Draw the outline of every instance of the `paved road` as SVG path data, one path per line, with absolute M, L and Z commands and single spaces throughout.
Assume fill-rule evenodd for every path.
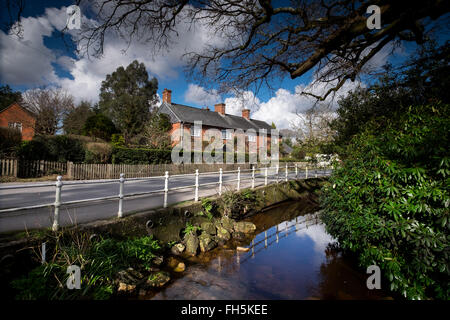
M 4 232 L 51 227 L 53 220 L 54 209 L 52 205 L 55 200 L 55 186 L 36 186 L 43 183 L 27 183 L 19 186 L 28 186 L 15 189 L 3 189 L 14 184 L 0 184 L 0 210 L 4 209 L 37 205 L 50 204 L 43 208 L 23 210 L 14 212 L 0 212 L 0 233 Z M 118 198 L 108 200 L 104 200 L 80 204 L 62 205 L 60 211 L 60 225 L 62 226 L 109 218 L 117 216 L 118 206 Z M 78 184 L 70 185 L 73 181 L 63 181 L 61 199 L 62 203 L 69 201 L 88 199 L 118 195 L 119 191 L 119 183 L 116 181 L 98 184 Z M 163 193 L 129 197 L 124 200 L 123 209 L 124 213 L 129 213 L 162 207 L 163 201 Z M 155 178 L 147 180 L 129 180 L 125 182 L 124 195 L 164 189 L 164 178 Z M 199 176 L 199 197 L 211 196 L 218 193 L 218 185 L 200 186 L 206 183 L 218 182 L 218 174 L 204 173 Z M 179 190 L 169 191 L 168 204 L 172 204 L 188 200 L 194 200 L 194 187 Z M 169 189 L 175 187 L 190 186 L 195 184 L 195 175 L 185 175 L 171 177 L 169 181 Z M 223 191 L 236 189 L 237 173 L 223 173 Z M 251 187 L 251 172 L 241 172 L 241 188 Z M 264 173 L 257 170 L 255 177 L 255 186 L 264 184 Z M 285 175 L 284 168 L 280 168 L 279 179 L 284 181 Z M 299 169 L 298 178 L 303 179 L 306 174 Z M 276 177 L 272 175 L 269 179 L 269 183 L 276 183 Z M 295 172 L 289 172 L 289 179 L 295 178 Z M 309 177 L 314 177 L 316 173 L 309 171 Z M 330 173 L 329 172 L 318 172 L 318 175 Z

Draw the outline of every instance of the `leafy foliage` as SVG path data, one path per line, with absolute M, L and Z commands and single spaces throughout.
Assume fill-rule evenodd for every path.
M 144 64 L 135 60 L 125 68 L 121 66 L 112 73 L 107 75 L 105 80 L 102 82 L 99 105 L 101 111 L 110 118 L 118 129 L 123 133 L 125 140 L 125 144 L 128 144 L 131 137 L 141 132 L 142 129 L 149 117 L 151 104 L 155 101 L 158 83 L 155 77 L 150 80 Z
M 17 150 L 17 149 L 21 144 L 22 140 L 22 136 L 21 132 L 17 129 L 14 128 L 0 127 L 0 157 L 4 157 L 13 156 Z
M 136 149 L 120 147 L 114 147 L 112 153 L 112 163 L 117 164 L 152 164 L 171 163 L 171 150 L 150 149 L 136 148 Z
M 382 121 L 372 122 L 364 132 L 356 135 L 346 150 L 348 156 L 341 167 L 336 169 L 324 189 L 321 201 L 324 208 L 322 218 L 330 234 L 337 238 L 343 247 L 359 254 L 361 265 L 366 267 L 373 264 L 380 266 L 382 273 L 390 283 L 390 289 L 397 292 L 410 299 L 424 299 L 429 298 L 450 299 L 449 275 L 450 241 L 449 229 L 450 225 L 449 209 L 450 201 L 450 158 L 448 148 L 450 144 L 450 111 L 449 104 L 436 104 L 409 108 L 407 113 L 401 112 Z
M 49 263 L 36 267 L 28 274 L 12 281 L 12 287 L 18 291 L 16 298 L 22 300 L 51 299 L 109 299 L 114 292 L 114 276 L 120 270 L 131 266 L 148 268 L 155 253 L 161 248 L 158 242 L 150 237 L 145 237 L 123 240 L 122 241 L 109 238 L 92 243 L 88 239 L 87 235 L 83 234 L 70 241 L 57 240 L 57 251 Z M 66 272 L 69 265 L 78 265 L 81 270 L 81 290 L 69 290 L 65 285 L 69 276 Z
M 228 191 L 223 194 L 220 201 L 222 202 L 223 212 L 224 215 L 237 220 L 243 217 L 251 207 L 260 202 L 260 199 L 255 191 L 250 189 L 246 189 L 241 192 Z
M 210 220 L 213 219 L 214 215 L 217 213 L 218 207 L 217 203 L 208 198 L 203 198 L 201 201 L 203 210 L 206 215 Z
M 71 110 L 67 112 L 63 120 L 63 129 L 66 134 L 71 134 L 80 135 L 83 133 L 83 129 L 87 119 L 95 114 L 91 107 L 91 104 L 87 101 L 81 101 L 79 105 Z
M 16 91 L 18 92 L 13 91 L 9 86 L 10 85 L 0 86 L 0 111 L 7 107 L 13 103 L 16 102 L 20 102 L 22 98 L 21 93 L 22 92 Z
M 199 231 L 201 230 L 201 227 L 192 225 L 188 222 L 186 225 L 186 227 L 183 231 L 184 234 L 190 234 L 194 235 Z
M 87 118 L 84 124 L 82 132 L 85 135 L 89 136 L 103 139 L 108 141 L 111 139 L 111 135 L 117 132 L 117 130 L 113 122 L 105 115 L 101 113 L 98 113 Z
M 48 136 L 38 135 L 40 136 L 35 136 L 33 140 L 23 142 L 17 152 L 18 157 L 27 160 L 44 160 L 65 162 L 67 161 L 80 162 L 84 161 L 85 153 L 83 142 L 80 140 L 66 135 Z
M 414 57 L 405 64 L 397 68 L 387 65 L 385 72 L 378 81 L 368 88 L 359 89 L 350 93 L 338 101 L 339 105 L 337 111 L 338 117 L 331 122 L 331 128 L 337 132 L 334 141 L 340 154 L 344 156 L 342 148 L 350 141 L 353 136 L 363 131 L 367 123 L 376 118 L 380 125 L 396 113 L 408 111 L 410 105 L 424 105 L 432 101 L 440 100 L 444 103 L 450 103 L 449 86 L 450 88 L 450 47 L 447 43 L 439 47 L 430 41 Z

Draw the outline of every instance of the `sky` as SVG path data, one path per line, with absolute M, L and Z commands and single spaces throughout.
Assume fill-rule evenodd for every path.
M 105 40 L 104 54 L 102 58 L 87 57 L 77 53 L 72 46 L 66 46 L 60 37 L 60 31 L 66 26 L 68 14 L 65 9 L 75 1 L 27 1 L 22 21 L 23 29 L 23 38 L 19 39 L 4 28 L 0 31 L 0 85 L 7 84 L 15 90 L 25 91 L 33 88 L 47 86 L 62 87 L 74 96 L 77 103 L 83 100 L 97 102 L 102 80 L 120 66 L 125 67 L 135 59 L 145 64 L 150 77 L 156 77 L 159 83 L 158 94 L 161 98 L 164 87 L 172 91 L 172 102 L 198 107 L 208 106 L 212 109 L 214 104 L 224 102 L 226 106 L 226 113 L 240 115 L 243 107 L 250 108 L 252 118 L 276 123 L 277 129 L 290 128 L 298 119 L 298 115 L 311 107 L 315 101 L 311 98 L 298 94 L 313 81 L 311 72 L 293 81 L 287 76 L 279 81 L 274 91 L 264 87 L 256 94 L 247 90 L 242 97 L 237 97 L 232 94 L 220 95 L 214 87 L 207 89 L 188 79 L 183 71 L 185 64 L 181 53 L 194 48 L 202 48 L 212 42 L 221 40 L 201 26 L 193 30 L 179 27 L 179 36 L 169 50 L 165 50 L 154 56 L 150 55 L 151 44 L 133 42 L 127 49 L 127 44 L 117 36 L 110 36 Z M 388 57 L 389 47 L 372 58 L 371 63 L 376 67 L 382 66 L 390 59 L 394 61 L 407 57 L 405 48 L 398 48 L 394 57 Z M 338 93 L 340 97 L 358 86 L 367 86 L 363 81 L 347 82 Z M 315 94 L 324 92 L 325 87 L 320 85 L 312 89 Z M 5 12 L 1 12 L 1 20 L 6 19 Z M 332 104 L 336 106 L 336 98 Z

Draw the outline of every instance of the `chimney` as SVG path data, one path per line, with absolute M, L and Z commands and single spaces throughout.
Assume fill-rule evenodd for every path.
M 221 104 L 217 104 L 213 107 L 215 107 L 215 112 L 217 112 L 223 115 L 225 115 L 225 104 L 223 103 L 219 103 Z
M 248 119 L 246 120 L 250 120 L 250 110 L 248 109 L 242 109 L 242 117 Z
M 171 104 L 171 92 L 173 91 L 166 89 L 164 89 L 163 92 L 163 102 L 165 102 L 169 104 Z

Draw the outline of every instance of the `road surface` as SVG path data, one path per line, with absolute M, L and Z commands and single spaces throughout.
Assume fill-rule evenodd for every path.
M 6 183 L 0 184 L 0 210 L 4 209 L 46 204 L 49 206 L 43 208 L 23 210 L 12 212 L 0 212 L 0 233 L 51 227 L 53 221 L 55 194 L 55 186 L 37 186 L 43 182 L 35 183 L 20 184 L 21 187 L 13 189 L 4 189 L 18 184 Z M 119 195 L 119 184 L 117 180 L 112 182 L 97 184 L 69 184 L 77 181 L 63 181 L 60 212 L 60 226 L 64 226 L 115 217 L 118 211 L 118 197 L 110 200 L 102 200 L 88 203 L 63 205 L 68 201 L 88 199 Z M 185 175 L 181 176 L 174 176 L 169 179 L 168 205 L 194 199 L 194 188 L 189 188 L 170 191 L 171 188 L 195 185 L 195 175 Z M 124 199 L 123 206 L 124 215 L 136 212 L 162 207 L 164 194 L 162 193 L 129 197 Z M 124 185 L 124 195 L 159 190 L 164 190 L 164 178 L 154 178 L 147 180 L 127 180 Z M 206 183 L 218 182 L 218 173 L 202 173 L 199 177 L 199 197 L 211 196 L 218 193 L 218 185 L 201 186 Z M 237 172 L 223 173 L 223 192 L 236 189 L 237 183 Z M 241 172 L 240 189 L 251 187 L 251 172 Z M 264 171 L 256 170 L 255 179 L 255 186 L 264 185 Z M 285 177 L 284 167 L 279 170 L 279 181 L 283 181 Z M 268 183 L 276 183 L 276 177 L 269 173 Z M 299 169 L 298 178 L 301 179 L 305 178 L 305 172 Z M 289 172 L 289 179 L 295 179 L 295 172 Z M 331 173 L 329 171 L 318 172 L 318 176 Z M 310 171 L 308 177 L 315 177 L 314 171 Z

